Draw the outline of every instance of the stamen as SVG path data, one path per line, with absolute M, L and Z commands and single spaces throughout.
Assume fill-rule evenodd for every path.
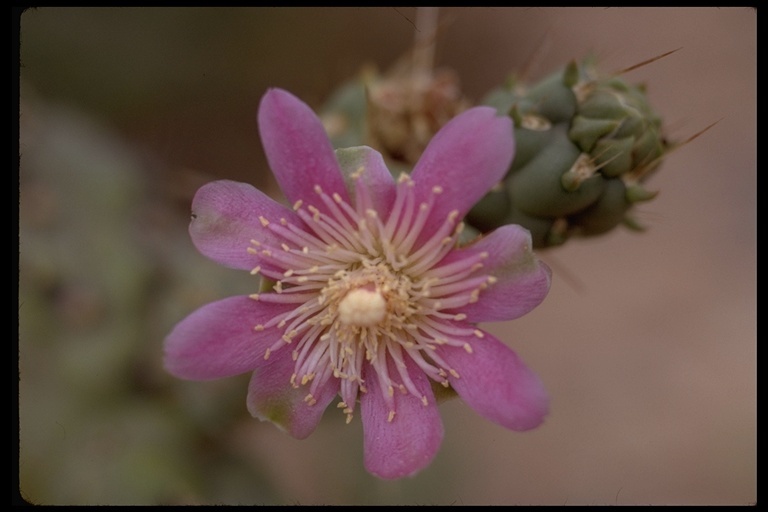
M 252 239 L 247 251 L 259 259 L 251 274 L 274 280 L 273 291 L 248 295 L 253 300 L 287 305 L 287 310 L 253 327 L 254 333 L 275 328 L 273 344 L 264 351 L 264 358 L 289 345 L 293 368 L 290 384 L 295 387 L 307 386 L 306 403 L 313 406 L 330 379 L 338 379 L 339 407 L 346 416 L 347 423 L 352 421 L 356 402 L 368 389 L 362 378 L 368 364 L 376 372 L 370 374 L 388 407 L 387 422 L 394 421 L 396 392 L 413 396 L 427 407 L 432 399 L 421 392 L 409 373 L 416 368 L 430 379 L 449 388 L 449 378 L 459 378 L 459 374 L 440 357 L 440 346 L 462 347 L 470 355 L 473 351 L 468 337 L 482 338 L 482 331 L 463 323 L 468 316 L 455 310 L 477 299 L 482 290 L 498 280 L 493 276 L 478 273 L 489 253 L 460 249 L 436 267 L 456 246 L 463 227 L 457 210 L 449 212 L 440 224 L 431 227 L 436 198 L 445 191 L 437 184 L 423 197 L 417 195 L 413 180 L 406 174 L 400 174 L 387 216 L 378 213 L 363 166 L 352 173 L 355 193 L 327 192 L 315 184 L 316 206 L 297 201 L 292 205 L 296 214 L 271 222 L 264 216 L 257 217 L 273 236 L 264 244 Z

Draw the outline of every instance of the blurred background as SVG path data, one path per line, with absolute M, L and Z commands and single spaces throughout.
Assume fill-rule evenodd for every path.
M 162 370 L 162 342 L 174 324 L 200 305 L 229 295 L 252 292 L 255 283 L 198 255 L 187 235 L 190 199 L 201 184 L 219 178 L 248 181 L 278 197 L 257 136 L 256 111 L 261 96 L 271 85 L 288 89 L 318 110 L 335 88 L 370 64 L 384 71 L 414 45 L 415 8 L 36 8 L 20 13 L 19 330 L 19 493 L 34 504 L 422 504 L 752 504 L 756 498 L 756 10 L 745 8 L 441 8 L 435 63 L 456 70 L 465 96 L 476 102 L 524 65 L 534 80 L 592 52 L 609 73 L 680 47 L 676 53 L 624 75 L 629 82 L 647 84 L 649 97 L 673 139 L 682 140 L 719 120 L 710 131 L 670 155 L 648 184 L 661 195 L 640 207 L 639 219 L 650 228 L 643 235 L 618 229 L 600 238 L 571 241 L 539 255 L 555 270 L 551 293 L 541 306 L 517 321 L 485 326 L 515 349 L 543 379 L 552 397 L 551 413 L 540 429 L 520 434 L 489 423 L 456 399 L 440 406 L 447 434 L 434 464 L 413 478 L 391 482 L 374 479 L 363 469 L 361 425 L 329 410 L 314 435 L 301 442 L 249 416 L 245 404 L 248 375 L 205 383 L 176 380 Z

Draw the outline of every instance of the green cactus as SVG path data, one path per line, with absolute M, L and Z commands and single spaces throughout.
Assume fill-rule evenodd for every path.
M 531 231 L 535 248 L 542 248 L 560 245 L 572 236 L 593 236 L 607 232 L 622 223 L 634 229 L 641 229 L 630 215 L 633 204 L 652 199 L 657 194 L 644 189 L 643 182 L 658 166 L 670 146 L 662 135 L 660 118 L 650 107 L 643 87 L 629 84 L 618 76 L 596 77 L 593 60 L 588 58 L 580 64 L 573 62 L 528 89 L 514 80 L 489 94 L 483 102 L 515 120 L 516 156 L 503 182 L 475 206 L 467 218 L 471 225 L 484 232 L 509 223 L 521 224 Z

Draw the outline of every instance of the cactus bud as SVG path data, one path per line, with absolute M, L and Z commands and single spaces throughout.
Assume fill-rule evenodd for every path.
M 468 222 L 483 232 L 508 223 L 520 223 L 531 231 L 535 247 L 541 248 L 564 243 L 571 236 L 592 236 L 605 233 L 622 223 L 634 228 L 639 226 L 627 213 L 635 203 L 651 200 L 656 194 L 645 189 L 641 183 L 655 169 L 670 148 L 661 133 L 661 120 L 649 105 L 643 86 L 629 84 L 618 76 L 597 77 L 591 59 L 586 59 L 580 64 L 573 62 L 529 88 L 524 88 L 517 79 L 490 93 L 483 102 L 515 120 L 517 153 L 501 187 L 487 195 L 469 214 Z M 506 191 L 507 200 L 500 196 Z

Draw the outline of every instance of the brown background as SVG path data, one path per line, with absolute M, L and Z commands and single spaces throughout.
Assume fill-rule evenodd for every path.
M 440 406 L 447 432 L 443 447 L 432 466 L 411 480 L 380 482 L 363 472 L 360 422 L 345 427 L 342 416 L 330 410 L 314 435 L 301 442 L 247 416 L 244 399 L 246 378 L 212 383 L 177 382 L 159 368 L 164 334 L 194 306 L 244 290 L 242 275 L 221 270 L 197 255 L 186 237 L 187 208 L 196 186 L 217 176 L 245 180 L 273 190 L 254 122 L 259 99 L 268 86 L 283 86 L 318 108 L 334 87 L 370 62 L 384 69 L 413 44 L 414 8 L 80 9 L 41 8 L 27 11 L 20 17 L 22 98 L 21 234 L 20 329 L 20 490 L 26 499 L 36 503 L 529 504 L 750 504 L 756 499 L 756 13 L 749 8 L 443 8 L 436 63 L 457 70 L 466 95 L 476 101 L 535 54 L 530 74 L 535 78 L 591 51 L 599 56 L 602 70 L 615 71 L 676 48 L 680 51 L 626 75 L 627 80 L 646 83 L 652 103 L 663 116 L 672 138 L 682 140 L 718 120 L 716 127 L 671 155 L 649 185 L 662 193 L 641 208 L 639 217 L 650 229 L 641 235 L 619 230 L 596 240 L 577 240 L 541 255 L 555 270 L 551 293 L 541 306 L 521 320 L 488 327 L 517 350 L 541 376 L 552 396 L 552 411 L 542 428 L 519 435 L 485 421 L 457 400 Z M 64 212 L 77 201 L 52 184 L 67 181 L 56 161 L 32 166 L 47 148 L 61 113 L 96 125 L 139 159 L 142 179 L 152 184 L 140 197 L 139 227 L 111 233 L 140 259 L 168 266 L 165 280 L 153 280 L 153 301 L 131 310 L 133 317 L 112 332 L 136 335 L 127 339 L 84 328 L 104 305 L 87 293 L 56 295 L 53 313 L 32 317 L 38 264 L 47 255 L 52 269 L 61 268 L 74 239 L 65 235 L 55 251 L 34 249 L 59 233 L 84 231 L 102 223 L 115 203 L 104 201 L 70 226 L 39 228 L 51 201 Z M 108 389 L 125 374 L 104 369 L 130 359 L 144 384 L 100 395 L 93 388 Z M 89 282 L 88 254 L 94 246 L 80 246 L 68 269 L 83 280 L 61 278 L 64 283 Z M 123 275 L 118 254 L 98 260 L 108 275 Z M 206 450 L 191 452 L 182 440 L 205 430 Z M 211 414 L 207 404 L 232 401 L 226 414 Z M 97 179 L 82 197 L 100 195 Z M 132 279 L 114 285 L 119 297 Z

